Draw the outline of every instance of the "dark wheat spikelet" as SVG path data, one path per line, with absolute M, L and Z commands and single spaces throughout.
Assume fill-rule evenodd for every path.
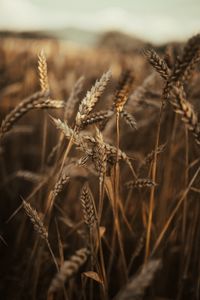
M 200 60 L 200 50 L 198 50 L 190 62 L 190 63 L 185 70 L 181 75 L 179 79 L 182 83 L 187 82 L 190 78 L 193 72 L 194 71 L 197 64 Z
M 41 92 L 37 92 L 25 99 L 20 102 L 5 118 L 2 122 L 1 127 L 1 137 L 11 129 L 17 120 L 18 120 L 25 114 L 29 111 L 35 108 L 38 104 L 43 103 L 46 99 L 48 97 L 49 93 L 48 91 L 43 92 L 42 90 Z
M 149 287 L 154 278 L 156 272 L 160 269 L 161 265 L 161 264 L 160 260 L 156 259 L 151 259 L 153 260 L 148 261 L 142 268 L 138 274 L 131 279 L 130 280 L 122 291 L 120 291 L 114 299 L 115 300 L 138 300 L 142 299 L 145 291 L 147 287 Z
M 45 227 L 36 210 L 32 208 L 30 204 L 23 200 L 22 204 L 25 211 L 33 225 L 35 230 L 40 236 L 40 237 L 46 241 L 48 241 L 48 233 Z
M 88 248 L 82 248 L 78 250 L 68 259 L 70 260 L 64 261 L 64 262 L 60 269 L 60 271 L 56 274 L 51 283 L 48 293 L 51 294 L 56 292 L 63 288 L 64 283 L 68 281 L 75 275 L 87 260 L 88 257 L 90 252 L 89 252 Z
M 48 77 L 47 72 L 47 64 L 45 55 L 43 50 L 39 53 L 38 58 L 38 68 L 39 72 L 40 86 L 42 91 L 45 92 L 43 91 L 48 91 L 49 89 Z
M 197 34 L 188 40 L 187 44 L 185 45 L 181 59 L 176 62 L 173 73 L 171 78 L 172 82 L 173 80 L 175 81 L 179 80 L 179 76 L 188 68 L 191 62 L 196 55 L 197 53 L 200 49 L 200 34 Z
M 95 112 L 93 113 L 88 116 L 84 119 L 82 120 L 82 124 L 81 128 L 83 128 L 87 126 L 88 125 L 95 124 L 99 122 L 105 121 L 106 120 L 111 116 L 113 115 L 113 111 L 109 110 L 101 110 L 103 111 Z
M 130 113 L 123 109 L 120 114 L 121 116 L 132 129 L 137 129 L 137 124 L 135 118 Z
M 87 183 L 83 186 L 81 193 L 80 199 L 83 213 L 84 219 L 85 224 L 90 227 L 91 227 L 95 224 L 97 220 L 94 204 L 94 200 L 93 200 L 91 192 L 89 187 Z
M 144 179 L 142 178 L 140 178 L 135 181 L 131 181 L 126 184 L 127 187 L 130 188 L 137 188 L 152 187 L 156 185 L 157 184 L 152 181 L 152 180 L 144 178 Z
M 175 112 L 181 115 L 182 120 L 186 126 L 193 134 L 198 145 L 199 143 L 200 145 L 200 124 L 198 121 L 197 115 L 192 106 L 185 98 L 184 90 L 176 87 L 173 87 L 172 93 L 172 97 L 170 97 L 170 102 Z
M 63 174 L 61 174 L 61 176 L 55 185 L 52 191 L 52 195 L 55 197 L 53 198 L 57 197 L 57 196 L 62 190 L 65 184 L 69 181 L 69 176 L 65 173 L 67 172 L 63 172 Z
M 177 59 L 173 70 L 170 76 L 168 77 L 166 85 L 164 89 L 164 97 L 165 99 L 169 98 L 172 87 L 177 86 L 181 86 L 181 84 L 185 82 L 190 75 L 191 72 L 194 68 L 195 64 L 199 61 L 200 41 L 200 33 L 189 39 L 189 40 L 184 48 L 182 57 L 179 59 Z
M 161 76 L 164 80 L 167 80 L 170 74 L 170 71 L 165 61 L 161 58 L 160 57 L 155 51 L 156 50 L 150 49 L 146 49 L 142 52 L 144 52 L 144 54 L 147 58 L 149 62 L 153 67 Z
M 127 100 L 132 88 L 134 79 L 133 74 L 131 70 L 128 69 L 122 73 L 120 78 L 114 100 L 114 106 L 117 112 L 121 112 Z

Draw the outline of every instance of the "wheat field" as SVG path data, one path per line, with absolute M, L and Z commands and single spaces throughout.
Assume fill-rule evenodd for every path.
M 199 69 L 200 53 L 200 35 L 195 35 L 183 44 L 172 43 L 159 47 L 138 44 L 134 47 L 129 40 L 118 37 L 119 41 L 112 43 L 104 41 L 95 47 L 81 49 L 74 45 L 50 39 L 30 39 L 1 37 L 0 50 L 0 114 L 1 118 L 0 141 L 0 196 L 0 298 L 6 300 L 36 299 L 59 300 L 90 300 L 94 299 L 133 300 L 139 299 L 162 300 L 200 299 L 200 205 L 199 201 L 200 187 L 200 125 L 199 121 L 200 79 Z

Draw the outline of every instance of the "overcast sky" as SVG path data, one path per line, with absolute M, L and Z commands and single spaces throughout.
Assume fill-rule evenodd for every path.
M 153 42 L 163 42 L 173 40 L 183 40 L 200 31 L 200 0 L 69 0 L 0 0 L 0 29 L 19 30 L 57 29 L 70 26 L 90 30 L 95 30 L 118 29 L 138 36 Z

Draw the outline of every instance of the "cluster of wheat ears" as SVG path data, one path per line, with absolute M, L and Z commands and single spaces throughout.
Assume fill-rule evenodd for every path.
M 6 239 L 6 228 L 17 219 L 18 225 L 12 233 L 16 238 L 12 251 L 18 253 L 13 259 L 17 265 L 11 272 L 17 279 L 15 297 L 5 299 L 111 299 L 119 300 L 138 299 L 200 299 L 200 263 L 199 252 L 200 224 L 199 220 L 200 206 L 199 202 L 200 164 L 199 150 L 200 140 L 200 122 L 198 118 L 198 111 L 190 101 L 199 97 L 198 63 L 200 59 L 200 35 L 196 35 L 189 40 L 177 57 L 169 51 L 162 58 L 152 48 L 144 49 L 140 55 L 142 60 L 147 61 L 153 68 L 137 87 L 137 72 L 126 62 L 122 62 L 122 71 L 112 92 L 108 95 L 109 86 L 112 82 L 112 68 L 103 74 L 92 86 L 82 98 L 84 81 L 82 76 L 75 83 L 67 100 L 59 99 L 52 95 L 48 74 L 51 70 L 43 50 L 38 54 L 38 69 L 40 89 L 17 104 L 2 120 L 0 132 L 2 175 L 1 189 L 4 196 L 9 194 L 9 187 L 16 178 L 23 178 L 25 186 L 31 183 L 31 189 L 28 195 L 16 192 L 14 197 L 19 205 L 11 212 L 1 236 L 1 247 L 7 252 L 10 246 Z M 37 172 L 19 169 L 5 176 L 6 164 L 13 164 L 7 161 L 11 145 L 12 138 L 16 133 L 18 123 L 33 110 L 42 118 L 39 129 L 42 133 L 41 158 L 41 165 Z M 34 148 L 34 140 L 31 139 L 16 147 Z M 9 275 L 4 271 L 4 283 L 8 290 Z M 101 104 L 105 95 L 108 105 Z M 153 84 L 157 90 L 153 91 Z

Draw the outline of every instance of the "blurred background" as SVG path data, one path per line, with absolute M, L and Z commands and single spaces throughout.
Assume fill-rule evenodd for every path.
M 155 44 L 165 43 L 173 41 L 183 41 L 200 30 L 200 0 L 169 0 L 165 1 L 155 0 L 150 1 L 148 0 L 107 0 L 95 1 L 91 0 L 79 1 L 59 0 L 55 1 L 47 0 L 0 0 L 0 28 L 2 32 L 9 31 L 25 32 L 29 31 L 44 32 L 60 38 L 83 43 L 92 43 L 96 41 L 98 32 L 113 31 L 118 31 L 126 33 Z

